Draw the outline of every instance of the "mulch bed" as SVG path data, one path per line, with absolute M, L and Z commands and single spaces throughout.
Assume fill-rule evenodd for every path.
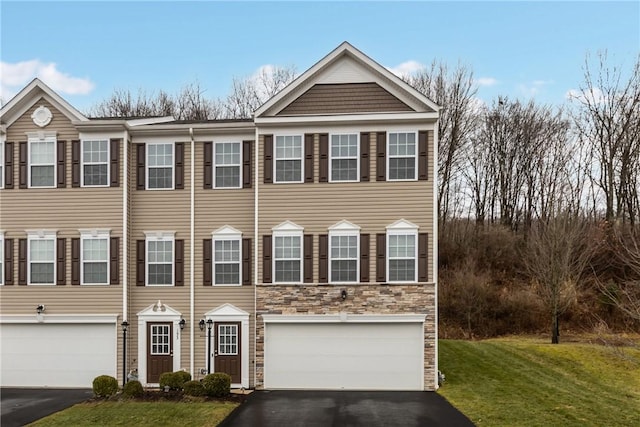
M 194 402 L 228 402 L 243 403 L 249 396 L 249 394 L 235 394 L 233 393 L 225 397 L 209 397 L 205 396 L 199 397 L 185 395 L 183 391 L 171 390 L 167 392 L 159 390 L 145 390 L 142 396 L 137 398 L 133 398 L 125 397 L 120 393 L 106 399 L 100 398 L 94 398 L 90 401 L 102 401 L 106 400 L 111 401 L 121 401 L 119 400 L 146 402 L 183 402 L 187 403 Z

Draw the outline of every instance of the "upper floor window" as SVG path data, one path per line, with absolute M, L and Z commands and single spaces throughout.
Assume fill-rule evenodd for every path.
M 289 221 L 285 222 L 273 228 L 273 261 L 274 283 L 301 283 L 303 279 L 303 251 L 302 247 L 303 233 L 303 228 Z
M 392 282 L 400 283 L 407 282 L 417 282 L 418 250 L 418 227 L 414 224 L 401 220 L 387 227 L 387 246 L 386 251 L 387 255 L 387 281 Z
M 101 231 L 89 232 L 81 231 L 81 270 L 82 284 L 109 284 L 109 231 Z
M 5 168 L 4 170 L 5 162 L 5 145 L 3 141 L 0 141 L 0 189 L 4 188 L 4 178 Z
M 358 134 L 331 134 L 331 140 L 330 155 L 331 159 L 330 163 L 331 167 L 331 182 L 344 181 L 358 181 L 359 173 L 359 151 Z
M 387 175 L 389 180 L 416 180 L 417 158 L 417 136 L 416 132 L 388 132 L 388 173 Z
M 109 153 L 108 149 L 109 143 L 107 140 L 82 140 L 82 172 L 83 186 L 105 186 L 109 185 L 109 169 L 108 165 L 109 161 Z
M 330 227 L 328 236 L 329 242 L 329 283 L 354 283 L 359 281 L 360 227 L 348 221 L 344 220 Z
M 55 284 L 55 267 L 56 255 L 55 251 L 56 245 L 56 233 L 47 231 L 28 232 L 28 284 L 46 284 L 51 285 Z
M 240 142 L 216 142 L 214 147 L 215 155 L 215 188 L 241 188 L 241 146 Z
M 146 285 L 174 285 L 174 237 L 173 233 L 148 233 L 146 240 L 147 280 Z
M 148 143 L 146 148 L 147 158 L 147 189 L 173 189 L 174 183 L 174 143 Z
M 56 138 L 48 136 L 41 139 L 37 138 L 29 138 L 29 183 L 30 187 L 40 187 L 51 188 L 56 186 L 55 177 L 56 151 Z
M 303 148 L 301 135 L 280 135 L 275 137 L 275 182 L 303 182 Z
M 4 252 L 5 248 L 4 247 L 4 233 L 0 231 L 0 285 L 4 285 Z M 8 255 L 12 256 L 12 253 Z
M 213 240 L 214 248 L 213 252 L 214 258 L 214 285 L 238 285 L 242 284 L 240 275 L 241 271 L 240 265 L 241 261 L 241 240 L 240 236 L 214 236 Z

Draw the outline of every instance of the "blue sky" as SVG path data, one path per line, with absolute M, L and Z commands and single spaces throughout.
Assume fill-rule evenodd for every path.
M 175 91 L 185 84 L 198 80 L 208 97 L 224 97 L 229 91 L 233 77 L 248 77 L 265 65 L 295 65 L 301 73 L 345 40 L 386 67 L 411 71 L 438 58 L 454 66 L 459 61 L 470 65 L 481 88 L 477 95 L 486 102 L 500 95 L 555 104 L 563 103 L 567 91 L 580 85 L 585 54 L 607 49 L 614 63 L 630 69 L 640 50 L 640 1 L 612 2 L 324 2 L 36 2 L 2 0 L 0 5 L 1 23 L 1 95 L 5 102 L 34 77 L 39 76 L 75 106 L 83 111 L 111 94 L 114 89 Z

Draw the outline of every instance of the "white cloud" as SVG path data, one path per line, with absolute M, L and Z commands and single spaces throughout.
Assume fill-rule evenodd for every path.
M 415 73 L 425 68 L 425 65 L 414 60 L 410 60 L 402 63 L 394 67 L 387 67 L 387 69 L 401 78 Z
M 77 77 L 72 76 L 57 69 L 57 64 L 52 62 L 46 63 L 35 59 L 16 63 L 0 62 L 0 97 L 6 101 L 12 97 L 21 89 L 29 83 L 32 79 L 37 77 L 50 87 L 55 91 L 63 94 L 76 95 L 82 95 L 90 93 L 96 87 L 90 79 Z
M 493 86 L 497 84 L 498 80 L 494 78 L 490 77 L 481 77 L 475 80 L 475 82 L 480 86 Z
M 553 84 L 555 82 L 552 80 L 534 80 L 528 83 L 522 83 L 517 86 L 518 91 L 525 96 L 530 98 L 535 96 L 540 93 L 543 87 Z
M 600 104 L 606 101 L 606 98 L 602 90 L 598 88 L 593 88 L 590 94 L 586 95 L 579 89 L 572 89 L 568 90 L 565 94 L 565 98 L 571 101 L 576 100 L 581 103 L 583 103 L 588 100 L 590 104 Z

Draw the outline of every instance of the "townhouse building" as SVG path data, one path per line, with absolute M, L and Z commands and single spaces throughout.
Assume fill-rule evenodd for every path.
M 210 372 L 229 372 L 234 387 L 278 389 L 336 389 L 433 390 L 437 388 L 437 222 L 435 204 L 438 106 L 350 44 L 344 42 L 244 120 L 178 121 L 170 117 L 126 118 L 88 118 L 36 78 L 1 109 L 0 152 L 0 328 L 1 386 L 88 387 L 95 376 L 108 373 L 122 381 L 133 371 L 144 385 L 155 386 L 162 372 L 186 370 L 197 380 Z

